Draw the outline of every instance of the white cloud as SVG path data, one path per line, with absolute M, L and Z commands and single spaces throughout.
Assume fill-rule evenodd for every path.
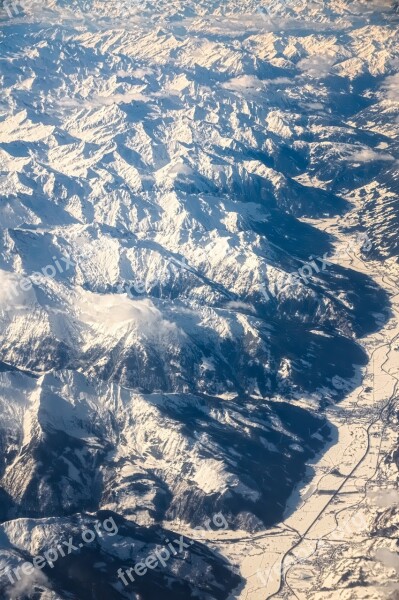
M 306 104 L 303 105 L 314 110 L 324 110 L 324 106 L 322 103 L 316 102 L 309 102 Z
M 387 77 L 382 85 L 382 88 L 386 94 L 387 98 L 394 101 L 399 102 L 399 73 L 394 74 L 394 75 Z
M 134 332 L 140 337 L 162 339 L 167 340 L 184 334 L 176 324 L 166 319 L 150 299 L 131 299 L 125 294 L 96 294 L 83 290 L 76 306 L 79 319 L 92 333 L 113 337 L 118 341 L 123 334 Z
M 335 61 L 335 58 L 331 56 L 323 56 L 313 55 L 315 56 L 310 56 L 299 61 L 297 65 L 299 69 L 308 75 L 315 78 L 319 78 L 326 77 L 330 72 L 331 68 Z
M 19 573 L 21 578 L 9 592 L 8 591 L 10 600 L 18 600 L 26 595 L 31 595 L 34 586 L 37 585 L 47 587 L 48 583 L 47 577 L 39 569 L 35 569 L 33 573 L 29 575 L 25 574 L 20 569 Z
M 7 271 L 0 270 L 0 311 L 12 311 L 27 307 L 32 308 L 36 301 L 36 296 L 33 290 L 31 281 L 18 274 L 11 273 Z
M 375 558 L 380 562 L 386 567 L 390 569 L 395 569 L 399 574 L 399 555 L 395 552 L 393 552 L 386 548 L 379 548 L 375 554 Z
M 369 148 L 364 148 L 355 152 L 346 158 L 349 160 L 356 163 L 364 163 L 374 161 L 393 161 L 394 159 L 390 154 L 384 153 L 375 152 L 375 151 Z
M 251 75 L 244 75 L 231 79 L 222 85 L 223 88 L 234 91 L 242 91 L 247 90 L 256 91 L 260 91 L 264 86 L 263 82 L 256 77 Z
M 226 308 L 228 308 L 234 310 L 244 310 L 249 311 L 255 314 L 257 312 L 256 311 L 253 305 L 251 304 L 240 301 L 231 301 L 226 304 Z
M 383 508 L 387 508 L 395 506 L 399 506 L 399 491 L 395 489 L 381 489 L 379 490 L 373 490 L 368 492 L 367 496 L 373 505 Z

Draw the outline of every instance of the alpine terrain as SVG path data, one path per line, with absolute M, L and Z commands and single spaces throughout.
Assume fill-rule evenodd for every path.
M 399 302 L 399 10 L 390 1 L 311 0 L 3 0 L 0 7 L 0 600 L 221 600 L 397 598 L 399 593 L 398 526 Z

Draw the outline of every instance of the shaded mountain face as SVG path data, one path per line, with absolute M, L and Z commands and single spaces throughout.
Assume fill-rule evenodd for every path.
M 1 472 L 3 489 L 8 493 L 3 515 L 37 518 L 74 514 L 80 510 L 92 512 L 107 508 L 139 523 L 156 523 L 178 519 L 199 527 L 211 513 L 220 511 L 228 521 L 231 529 L 251 529 L 275 522 L 282 515 L 284 504 L 305 461 L 322 447 L 322 438 L 329 433 L 322 420 L 287 402 L 277 401 L 260 404 L 253 399 L 240 397 L 224 402 L 215 397 L 186 394 L 141 394 L 114 384 L 92 380 L 76 372 L 64 371 L 34 379 L 21 374 L 7 373 L 2 374 L 1 398 L 3 414 L 7 415 L 2 432 L 4 456 Z
M 0 550 L 0 560 L 8 565 L 1 592 L 3 598 L 95 598 L 99 600 L 118 600 L 131 596 L 145 600 L 162 596 L 169 600 L 176 598 L 183 600 L 187 598 L 221 599 L 240 582 L 240 578 L 229 570 L 227 563 L 212 553 L 203 543 L 177 536 L 171 531 L 157 527 L 142 528 L 108 511 L 101 511 L 95 516 L 83 514 L 71 518 L 62 517 L 43 519 L 39 521 L 28 519 L 10 521 L 2 526 L 1 535 L 4 541 Z M 26 577 L 21 570 L 21 557 L 29 560 L 32 555 L 46 562 L 35 577 Z M 152 570 L 148 575 L 138 568 L 139 577 L 133 569 L 129 576 L 125 573 L 150 557 L 161 557 L 162 568 Z M 171 550 L 169 558 L 164 551 L 168 548 Z M 46 595 L 50 589 L 53 596 Z M 122 576 L 118 577 L 118 568 Z M 173 544 L 171 549 L 168 542 Z
M 2 89 L 0 133 L 0 402 L 1 566 L 15 565 L 50 547 L 63 531 L 65 535 L 107 511 L 119 519 L 121 536 L 68 556 L 68 566 L 45 570 L 45 577 L 24 588 L 25 597 L 46 600 L 50 589 L 61 598 L 125 598 L 125 591 L 115 579 L 116 569 L 129 567 L 126 547 L 142 543 L 154 548 L 168 523 L 200 526 L 216 511 L 224 515 L 229 529 L 251 531 L 272 525 L 282 518 L 287 498 L 305 472 L 306 464 L 335 433 L 323 417 L 322 406 L 341 397 L 355 385 L 366 357 L 356 339 L 378 329 L 388 314 L 388 298 L 367 276 L 333 263 L 333 238 L 311 222 L 347 214 L 348 233 L 361 227 L 367 232 L 371 256 L 397 256 L 397 101 L 399 44 L 395 11 L 388 5 L 336 2 L 264 6 L 249 2 L 155 2 L 29 3 L 2 14 Z M 240 581 L 233 568 L 202 543 L 190 555 L 131 587 L 140 598 L 173 597 L 227 598 Z M 2 577 L 3 593 L 12 598 L 9 582 Z

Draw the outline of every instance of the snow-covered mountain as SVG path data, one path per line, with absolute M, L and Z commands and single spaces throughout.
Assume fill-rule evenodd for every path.
M 257 531 L 281 519 L 287 498 L 306 470 L 306 463 L 334 432 L 323 417 L 323 405 L 338 400 L 357 383 L 366 356 L 357 338 L 378 329 L 388 316 L 388 296 L 366 276 L 330 261 L 334 239 L 312 226 L 313 220 L 346 214 L 347 235 L 363 230 L 370 247 L 358 242 L 353 251 L 396 262 L 398 210 L 398 16 L 389 2 L 327 2 L 177 1 L 8 2 L 4 0 L 1 17 L 0 190 L 1 255 L 0 260 L 0 388 L 2 564 L 16 564 L 46 547 L 62 531 L 72 531 L 77 517 L 90 520 L 102 510 L 119 517 L 126 538 L 155 544 L 162 531 L 180 522 L 199 527 L 207 517 L 220 510 L 233 530 Z M 133 586 L 140 598 L 154 600 L 160 590 L 177 590 L 174 597 L 226 598 L 240 580 L 234 569 L 208 548 L 196 547 L 203 561 L 159 576 L 153 587 L 140 578 Z M 114 575 L 127 556 L 109 543 L 87 558 L 87 571 L 72 588 L 61 567 L 47 573 L 35 597 L 44 600 L 51 589 L 61 598 L 126 598 Z M 34 549 L 29 533 L 40 522 Z M 5 599 L 14 593 L 3 577 Z M 205 587 L 201 569 L 210 570 Z

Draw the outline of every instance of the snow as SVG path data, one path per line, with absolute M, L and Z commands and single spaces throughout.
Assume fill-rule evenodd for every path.
M 399 275 L 395 255 L 398 116 L 398 29 L 388 6 L 357 2 L 259 2 L 247 0 L 183 2 L 179 0 L 130 2 L 94 0 L 89 3 L 29 2 L 13 17 L 1 14 L 2 33 L 0 131 L 0 215 L 2 250 L 0 262 L 0 362 L 24 372 L 0 372 L 0 443 L 8 448 L 1 484 L 17 507 L 2 528 L 25 551 L 36 551 L 49 530 L 56 541 L 63 514 L 78 510 L 90 500 L 100 509 L 113 509 L 144 528 L 160 513 L 170 527 L 184 520 L 186 532 L 210 499 L 229 511 L 232 497 L 246 508 L 230 515 L 239 530 L 213 533 L 220 551 L 239 564 L 247 584 L 237 597 L 255 600 L 279 589 L 279 572 L 274 569 L 266 585 L 256 574 L 276 564 L 302 533 L 310 532 L 309 581 L 292 568 L 288 581 L 299 594 L 316 599 L 314 567 L 320 557 L 327 585 L 335 585 L 356 553 L 363 532 L 342 533 L 342 563 L 334 562 L 314 540 L 325 537 L 333 545 L 334 520 L 353 516 L 352 501 L 363 503 L 381 451 L 387 455 L 394 444 L 394 427 L 372 423 L 371 453 L 344 487 L 338 510 L 334 503 L 316 520 L 338 480 L 328 463 L 347 475 L 366 447 L 365 426 L 394 388 L 395 353 L 387 347 L 397 333 L 397 322 L 384 323 L 378 291 L 365 309 L 361 297 L 373 280 L 393 296 L 392 310 L 396 319 L 395 290 L 386 278 Z M 341 357 L 347 398 L 326 413 L 337 429 L 337 440 L 312 461 L 305 458 L 307 437 L 280 414 L 295 408 L 304 420 L 317 416 L 324 396 L 330 394 L 335 345 L 344 340 L 349 354 Z M 326 275 L 287 290 L 286 281 L 313 255 L 333 252 L 331 230 L 344 248 L 349 235 L 339 215 L 346 200 L 355 227 L 366 227 L 385 267 L 339 252 Z M 292 494 L 285 515 L 275 528 L 262 531 L 261 504 L 274 498 L 275 508 L 286 500 L 269 479 L 269 462 L 281 465 L 283 488 Z M 351 364 L 361 347 L 374 356 L 380 379 L 374 398 L 367 391 L 358 402 L 360 376 L 370 377 L 370 369 Z M 394 546 L 368 539 L 366 553 L 372 564 L 392 576 Z M 33 508 L 39 515 L 60 514 L 39 533 L 40 521 L 14 518 Z M 258 442 L 265 464 L 242 468 L 249 449 Z M 69 437 L 60 454 L 42 446 L 50 436 Z M 67 256 L 72 264 L 51 276 L 34 276 Z M 378 490 L 367 498 L 381 508 L 393 497 Z M 296 481 L 306 460 L 313 481 Z M 386 465 L 380 479 L 394 482 L 393 469 Z M 328 347 L 328 357 L 316 368 L 315 355 Z M 377 595 L 384 576 L 370 580 Z M 366 286 L 350 270 L 370 276 Z M 370 523 L 377 509 L 364 507 Z M 318 432 L 310 440 L 322 443 L 325 435 Z M 166 489 L 171 506 L 161 507 Z

